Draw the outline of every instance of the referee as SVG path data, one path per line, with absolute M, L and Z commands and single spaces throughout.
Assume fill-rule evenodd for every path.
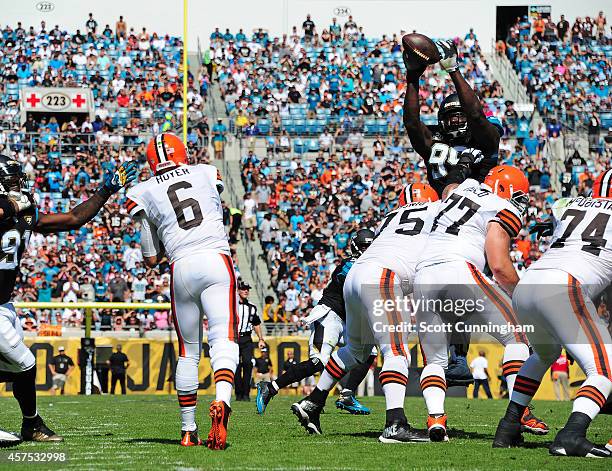
M 245 281 L 240 281 L 238 286 L 239 300 L 238 312 L 239 316 L 239 361 L 234 381 L 237 401 L 250 401 L 250 387 L 253 365 L 253 350 L 252 331 L 255 330 L 259 340 L 258 346 L 261 348 L 265 347 L 261 326 L 261 321 L 256 306 L 248 301 L 249 292 L 251 287 Z

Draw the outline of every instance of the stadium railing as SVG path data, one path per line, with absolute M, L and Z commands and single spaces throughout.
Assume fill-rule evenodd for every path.
M 84 337 L 90 337 L 92 333 L 93 321 L 93 310 L 164 310 L 171 311 L 171 303 L 153 303 L 87 302 L 68 303 L 62 302 L 16 302 L 12 304 L 19 310 L 24 309 L 32 311 L 48 309 L 53 310 L 61 309 L 84 310 L 85 314 L 85 324 Z M 263 322 L 264 331 L 266 336 L 271 336 L 298 335 L 304 331 L 299 324 L 291 322 L 281 322 L 277 323 L 267 322 Z M 38 335 L 46 335 L 59 336 L 63 334 L 62 329 L 52 328 L 58 326 L 49 326 L 45 324 L 41 330 L 41 325 L 37 326 L 39 331 Z M 153 330 L 148 332 L 148 334 L 154 333 L 160 336 L 171 336 L 174 331 L 174 328 L 167 330 Z M 127 332 L 107 331 L 103 331 L 104 335 L 120 335 L 125 336 Z M 82 329 L 73 329 L 77 337 L 81 333 Z

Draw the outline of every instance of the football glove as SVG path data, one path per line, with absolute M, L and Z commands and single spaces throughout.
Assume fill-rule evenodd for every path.
M 458 165 L 462 165 L 471 166 L 471 165 L 479 163 L 485 158 L 481 150 L 474 148 L 465 148 L 459 155 Z
M 531 234 L 535 234 L 538 239 L 543 237 L 547 237 L 552 236 L 554 231 L 552 222 L 537 222 L 530 228 L 529 233 Z
M 122 188 L 136 179 L 138 171 L 136 162 L 130 161 L 121 164 L 114 172 L 108 171 L 105 176 L 102 188 L 113 194 L 117 192 Z
M 439 62 L 443 69 L 449 72 L 453 72 L 458 70 L 458 65 L 457 58 L 458 54 L 457 49 L 455 43 L 451 40 L 447 40 L 443 41 L 439 41 L 435 44 L 437 45 L 442 58 Z
M 17 209 L 17 214 L 21 213 L 32 206 L 33 199 L 26 193 L 19 191 L 10 191 L 8 194 L 8 198 L 14 203 Z

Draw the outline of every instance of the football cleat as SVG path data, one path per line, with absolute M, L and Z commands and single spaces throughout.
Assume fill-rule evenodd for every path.
M 320 424 L 320 415 L 323 407 L 305 398 L 300 401 L 295 403 L 291 406 L 291 410 L 298 419 L 301 425 L 311 434 L 322 434 L 322 430 Z
M 611 453 L 612 451 L 612 439 L 610 439 L 606 445 L 606 449 L 610 451 Z
M 498 424 L 493 443 L 493 448 L 508 448 L 520 446 L 523 442 L 523 438 L 521 432 L 521 424 L 517 421 L 510 421 L 503 417 Z
M 193 431 L 181 431 L 181 443 L 180 441 L 181 446 L 197 446 L 202 445 L 202 441 L 199 436 L 197 428 Z
M 382 433 L 379 437 L 379 441 L 383 443 L 405 443 L 428 442 L 430 441 L 428 434 L 423 431 L 418 431 L 411 428 L 409 424 L 405 423 L 395 422 L 390 425 L 386 426 Z
M 608 458 L 612 457 L 612 452 L 604 447 L 593 444 L 583 436 L 575 432 L 564 429 L 561 429 L 555 438 L 549 449 L 550 454 L 556 456 L 572 456 L 579 457 L 602 458 Z
M 544 435 L 549 432 L 549 428 L 547 424 L 532 414 L 533 406 L 529 405 L 525 409 L 522 416 L 520 421 L 521 427 L 521 431 L 529 433 L 536 435 Z
M 272 383 L 267 381 L 258 382 L 257 384 L 256 406 L 258 414 L 263 415 L 269 402 L 274 396 L 272 387 Z
M 427 427 L 430 441 L 437 442 L 445 442 L 449 440 L 446 430 L 447 416 L 446 414 L 438 417 L 428 416 L 427 423 Z
M 24 441 L 49 442 L 62 442 L 63 438 L 47 427 L 43 420 L 40 416 L 36 416 L 33 420 L 24 419 L 22 423 L 21 434 Z
M 227 428 L 229 417 L 231 413 L 231 408 L 224 402 L 215 400 L 210 404 L 209 414 L 212 420 L 211 428 L 207 439 L 206 446 L 213 450 L 222 450 L 226 448 L 227 432 Z
M 19 435 L 15 434 L 0 429 L 0 448 L 12 447 L 22 443 L 22 439 Z
M 370 409 L 360 403 L 354 396 L 352 391 L 347 389 L 342 391 L 339 397 L 336 401 L 335 404 L 337 408 L 343 410 L 347 411 L 352 414 L 357 415 L 367 415 L 371 414 Z
M 445 376 L 447 387 L 460 386 L 464 386 L 466 387 L 473 384 L 474 380 L 470 369 L 468 366 L 466 357 L 457 355 L 454 362 L 450 363 L 445 371 Z

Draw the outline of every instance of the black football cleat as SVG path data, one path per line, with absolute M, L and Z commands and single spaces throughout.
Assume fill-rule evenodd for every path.
M 322 434 L 322 430 L 320 424 L 320 414 L 322 410 L 322 406 L 305 398 L 300 401 L 295 403 L 291 406 L 291 410 L 298 419 L 301 425 L 311 434 Z
M 63 438 L 47 427 L 42 418 L 38 415 L 33 419 L 24 419 L 22 423 L 21 434 L 24 441 L 49 442 L 62 442 Z
M 493 448 L 511 448 L 520 446 L 523 442 L 523 438 L 521 432 L 521 422 L 512 422 L 503 417 L 499 422 L 495 435 L 493 443 Z
M 568 430 L 564 428 L 558 433 L 549 449 L 550 454 L 556 456 L 569 456 L 578 457 L 601 458 L 608 458 L 612 457 L 612 453 L 603 446 L 596 445 L 592 443 L 583 436 L 576 432 Z
M 0 448 L 5 448 L 15 446 L 20 444 L 23 440 L 19 435 L 9 432 L 0 429 Z
M 198 446 L 202 445 L 202 441 L 199 436 L 197 428 L 193 431 L 181 431 L 181 440 L 180 445 L 185 447 L 194 446 Z
M 257 388 L 256 405 L 257 411 L 259 415 L 263 415 L 269 402 L 275 395 L 271 382 L 265 381 L 257 383 Z
M 428 434 L 423 431 L 418 431 L 411 428 L 409 424 L 400 422 L 395 422 L 387 426 L 386 426 L 382 433 L 379 437 L 379 441 L 383 443 L 406 443 L 429 442 L 430 440 Z

